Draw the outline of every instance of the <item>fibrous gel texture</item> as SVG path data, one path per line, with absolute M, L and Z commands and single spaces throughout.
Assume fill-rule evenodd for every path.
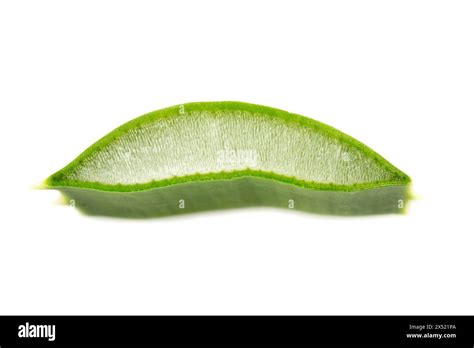
M 156 111 L 133 120 L 110 133 L 89 148 L 75 160 L 47 180 L 47 186 L 60 189 L 67 196 L 75 199 L 83 211 L 93 214 L 140 217 L 169 215 L 194 211 L 253 205 L 288 206 L 287 202 L 292 200 L 294 208 L 306 211 L 344 215 L 401 212 L 405 207 L 409 177 L 365 145 L 331 127 L 308 118 L 267 107 L 237 102 L 216 102 L 212 103 L 190 103 Z M 176 208 L 176 201 L 187 201 L 188 205 L 182 204 Z

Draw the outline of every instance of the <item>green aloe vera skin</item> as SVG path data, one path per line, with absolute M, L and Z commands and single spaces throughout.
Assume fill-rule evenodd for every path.
M 88 148 L 72 162 L 46 180 L 47 187 L 59 190 L 82 211 L 88 214 L 124 217 L 155 217 L 218 209 L 224 209 L 251 206 L 270 206 L 316 213 L 338 215 L 359 215 L 397 213 L 404 212 L 409 196 L 410 178 L 371 149 L 349 136 L 333 128 L 309 118 L 268 107 L 238 102 L 205 102 L 184 104 L 152 112 L 137 118 L 119 127 Z

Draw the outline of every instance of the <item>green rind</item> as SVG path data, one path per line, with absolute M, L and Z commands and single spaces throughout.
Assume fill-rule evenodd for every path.
M 378 188 L 395 185 L 409 185 L 412 179 L 370 148 L 352 137 L 330 126 L 306 117 L 270 107 L 233 101 L 225 102 L 201 102 L 182 104 L 155 111 L 136 118 L 115 129 L 89 147 L 74 160 L 62 169 L 46 179 L 45 183 L 49 188 L 73 187 L 112 192 L 127 192 L 144 191 L 179 184 L 213 180 L 223 180 L 235 178 L 249 177 L 262 178 L 294 185 L 299 187 L 321 191 L 330 191 L 353 192 Z M 218 111 L 235 110 L 252 112 L 270 117 L 282 119 L 286 122 L 310 128 L 317 132 L 322 132 L 331 137 L 356 148 L 378 163 L 386 170 L 394 176 L 395 180 L 346 185 L 306 181 L 293 177 L 284 176 L 274 173 L 248 169 L 228 172 L 211 173 L 190 175 L 155 181 L 143 184 L 123 185 L 110 185 L 97 182 L 84 182 L 65 179 L 70 171 L 81 163 L 94 152 L 98 151 L 131 129 L 142 126 L 160 119 L 176 116 L 182 107 L 186 113 L 194 111 Z
M 292 184 L 264 178 L 247 176 L 235 178 L 189 182 L 132 192 L 105 191 L 86 188 L 70 187 L 57 188 L 84 214 L 128 218 L 148 218 L 169 216 L 206 211 L 260 206 L 280 208 L 320 214 L 346 216 L 356 216 L 380 214 L 404 214 L 408 202 L 409 188 L 404 185 L 387 186 L 354 192 L 334 191 L 322 191 L 302 188 Z

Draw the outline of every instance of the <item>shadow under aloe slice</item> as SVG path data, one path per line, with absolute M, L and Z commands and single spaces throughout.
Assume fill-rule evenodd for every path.
M 203 102 L 184 104 L 152 112 L 137 118 L 119 127 L 88 148 L 72 162 L 46 180 L 46 187 L 59 190 L 82 211 L 89 214 L 125 217 L 156 217 L 201 211 L 249 206 L 268 206 L 334 215 L 365 215 L 403 212 L 409 197 L 410 178 L 368 147 L 351 137 L 331 127 L 309 118 L 265 106 L 236 102 Z

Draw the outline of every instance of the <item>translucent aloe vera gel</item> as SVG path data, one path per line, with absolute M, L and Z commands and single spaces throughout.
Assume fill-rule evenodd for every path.
M 48 178 L 45 183 L 48 188 L 59 190 L 82 211 L 89 214 L 125 217 L 154 217 L 208 210 L 253 206 L 270 206 L 324 214 L 343 215 L 358 215 L 396 213 L 403 213 L 409 194 L 410 178 L 370 148 L 338 130 L 309 118 L 268 107 L 238 102 L 203 102 L 179 105 L 152 112 L 137 118 L 117 128 L 92 145 L 65 167 Z

